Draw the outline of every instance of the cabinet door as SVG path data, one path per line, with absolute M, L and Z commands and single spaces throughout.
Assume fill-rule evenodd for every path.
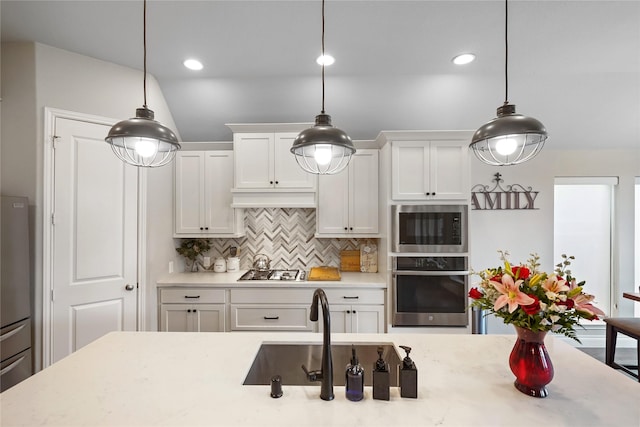
M 392 199 L 397 200 L 425 200 L 430 197 L 426 194 L 430 192 L 429 185 L 429 143 L 424 141 L 394 141 L 392 144 Z
M 170 332 L 188 332 L 192 330 L 191 313 L 191 305 L 187 304 L 162 304 L 160 307 L 160 323 L 159 327 L 161 331 Z
M 274 137 L 274 182 L 276 188 L 288 188 L 311 189 L 315 189 L 315 175 L 306 172 L 298 165 L 294 155 L 290 151 L 294 140 L 298 134 L 296 133 L 276 133 Z
M 204 175 L 204 169 L 203 152 L 199 151 L 195 152 L 191 152 L 186 151 L 176 153 L 175 166 L 175 234 L 197 234 L 203 232 L 204 224 L 204 220 L 202 216 L 203 209 L 204 191 L 203 179 Z
M 193 330 L 197 332 L 225 332 L 225 319 L 226 317 L 225 304 L 197 304 L 192 307 L 193 326 Z
M 468 141 L 432 141 L 430 149 L 430 185 L 433 199 L 467 199 L 470 193 L 469 178 Z
M 384 333 L 384 305 L 353 305 L 351 312 L 351 332 L 358 333 Z
M 274 135 L 271 133 L 238 133 L 234 135 L 235 179 L 235 188 L 272 188 L 274 185 Z
M 233 186 L 233 152 L 229 151 L 213 151 L 204 153 L 205 158 L 204 179 L 205 184 L 204 219 L 205 231 L 209 234 L 222 234 L 226 233 L 230 234 L 235 231 L 235 211 L 231 206 L 232 199 L 231 190 Z
M 330 310 L 331 332 L 334 333 L 348 333 L 352 332 L 351 324 L 352 320 L 351 309 L 351 305 L 330 305 Z M 319 315 L 317 330 L 320 332 L 324 331 L 322 317 Z
M 331 175 L 320 175 L 318 178 L 318 193 L 317 224 L 317 230 L 318 234 L 344 234 L 348 232 L 349 222 L 349 167 L 337 174 Z
M 349 172 L 349 233 L 378 233 L 378 159 L 379 155 L 378 150 L 366 150 L 358 150 L 351 160 L 348 168 Z

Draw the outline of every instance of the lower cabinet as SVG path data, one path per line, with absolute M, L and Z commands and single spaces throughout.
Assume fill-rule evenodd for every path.
M 158 330 L 173 332 L 267 331 L 293 331 L 310 332 L 323 330 L 322 310 L 319 306 L 319 318 L 317 322 L 310 321 L 310 313 L 313 294 L 315 287 L 305 288 L 272 288 L 264 286 L 257 288 L 198 288 L 176 287 L 158 289 L 159 311 Z M 330 306 L 331 331 L 337 333 L 383 333 L 385 329 L 385 289 L 349 288 L 324 288 Z
M 230 330 L 235 331 L 313 331 L 314 326 L 310 319 L 310 309 L 313 290 L 305 289 L 243 288 L 243 289 L 230 289 Z
M 331 321 L 331 332 L 336 333 L 380 333 L 384 332 L 384 306 L 370 305 L 330 305 Z M 322 324 L 320 324 L 320 330 L 322 330 Z
M 159 304 L 159 317 L 158 326 L 160 331 L 177 332 L 225 332 L 226 314 L 226 291 L 222 289 L 182 288 L 170 288 L 168 289 L 160 289 L 158 294 Z

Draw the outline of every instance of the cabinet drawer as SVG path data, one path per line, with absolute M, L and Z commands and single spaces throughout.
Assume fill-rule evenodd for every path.
M 252 305 L 231 305 L 231 330 L 253 330 L 276 331 L 280 330 L 293 331 L 312 331 L 313 327 L 312 323 L 309 319 L 310 312 L 310 306 L 274 306 Z
M 230 303 L 235 304 L 307 304 L 311 305 L 313 293 L 315 289 L 292 289 L 270 288 L 244 288 L 242 289 L 231 289 L 230 294 Z
M 333 288 L 329 289 L 324 289 L 330 304 L 384 304 L 385 298 L 384 289 L 367 289 L 345 288 L 341 289 L 337 288 Z
M 160 303 L 225 303 L 225 289 L 205 289 L 183 288 L 176 288 L 172 289 L 160 289 Z
M 13 325 L 0 329 L 0 360 L 4 360 L 9 357 L 14 355 L 31 347 L 31 324 L 30 319 L 26 319 Z

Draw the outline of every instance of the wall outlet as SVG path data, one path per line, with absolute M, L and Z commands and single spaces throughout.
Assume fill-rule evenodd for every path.
M 174 263 L 175 262 L 171 261 L 169 263 L 168 271 L 169 269 L 169 274 L 173 273 L 174 271 Z

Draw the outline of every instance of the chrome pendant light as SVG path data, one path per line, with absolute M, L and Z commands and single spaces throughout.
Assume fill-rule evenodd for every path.
M 547 138 L 547 132 L 543 124 L 537 119 L 516 114 L 514 105 L 508 103 L 508 0 L 505 0 L 505 103 L 497 109 L 497 117 L 479 128 L 473 136 L 470 147 L 478 158 L 485 163 L 495 166 L 504 166 L 520 164 L 533 158 L 541 151 Z
M 323 61 L 322 66 L 322 111 L 316 116 L 314 127 L 303 130 L 295 139 L 290 151 L 295 155 L 298 165 L 307 172 L 315 174 L 334 174 L 343 170 L 348 164 L 356 150 L 350 138 L 344 131 L 332 126 L 330 116 L 325 113 L 325 65 Z M 325 45 L 324 41 L 325 29 L 325 1 L 322 0 L 322 56 L 325 56 Z
M 147 107 L 146 78 L 147 74 L 146 61 L 146 12 L 147 0 L 144 0 L 143 25 L 144 65 L 143 74 L 144 105 L 136 110 L 136 117 L 116 123 L 110 130 L 104 141 L 110 144 L 115 154 L 123 161 L 134 166 L 145 167 L 157 167 L 165 165 L 172 161 L 176 153 L 181 147 L 174 132 L 160 123 L 154 120 L 154 112 Z

